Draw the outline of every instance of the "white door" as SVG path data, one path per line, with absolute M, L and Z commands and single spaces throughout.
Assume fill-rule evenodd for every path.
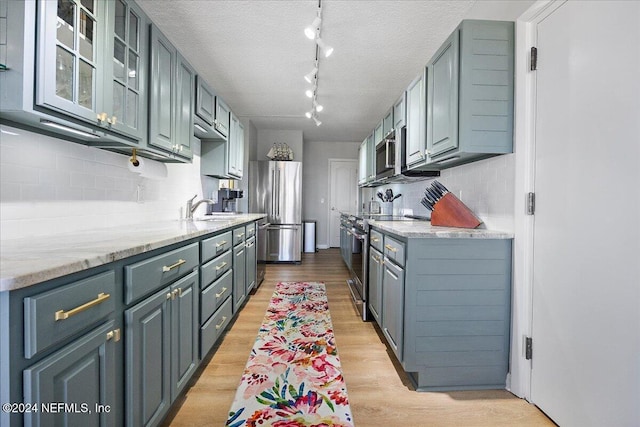
M 358 160 L 329 159 L 329 164 L 329 221 L 328 239 L 330 247 L 340 247 L 340 235 L 339 231 L 340 219 L 340 211 L 358 212 Z
M 531 400 L 561 426 L 640 426 L 640 61 L 640 1 L 568 1 L 537 23 L 538 69 L 535 73 L 536 84 L 535 135 L 535 181 L 536 207 L 534 219 L 532 314 L 533 353 L 531 375 Z

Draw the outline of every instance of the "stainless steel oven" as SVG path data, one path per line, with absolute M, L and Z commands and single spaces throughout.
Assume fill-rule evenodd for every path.
M 351 277 L 347 282 L 356 309 L 364 321 L 368 319 L 366 301 L 367 292 L 368 254 L 368 235 L 363 220 L 358 218 L 350 218 L 352 228 L 348 231 L 351 238 L 350 268 Z
M 376 179 L 378 180 L 391 177 L 395 174 L 396 152 L 396 147 L 395 132 L 392 131 L 381 141 L 377 143 L 375 157 L 375 169 Z

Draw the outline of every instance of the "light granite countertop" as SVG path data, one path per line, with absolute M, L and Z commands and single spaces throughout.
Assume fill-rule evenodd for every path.
M 0 241 L 0 292 L 19 289 L 69 274 L 105 264 L 190 239 L 229 228 L 265 217 L 265 214 L 237 214 L 216 217 L 215 221 L 196 220 L 166 221 L 151 222 L 123 227 L 98 229 L 91 231 L 87 231 Z
M 384 231 L 408 238 L 463 238 L 486 239 L 511 239 L 514 237 L 513 233 L 504 231 L 483 229 L 469 229 L 449 227 L 434 226 L 428 221 L 413 220 L 385 221 L 367 220 L 370 225 Z

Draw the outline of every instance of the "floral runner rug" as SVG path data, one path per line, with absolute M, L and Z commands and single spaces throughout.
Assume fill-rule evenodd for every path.
M 252 426 L 299 427 L 321 426 L 326 427 L 353 427 L 353 421 L 335 342 L 326 293 L 325 284 L 316 282 L 279 282 L 276 287 L 246 366 L 226 423 L 229 427 Z

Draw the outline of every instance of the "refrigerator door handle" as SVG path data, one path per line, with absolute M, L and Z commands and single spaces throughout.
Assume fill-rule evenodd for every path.
M 275 217 L 280 218 L 280 172 L 278 168 L 276 167 L 275 171 L 276 175 L 276 187 L 277 195 L 276 206 L 277 212 Z
M 275 169 L 272 169 L 271 172 L 272 178 L 271 183 L 272 181 L 271 190 L 271 210 L 270 214 L 274 217 L 276 216 L 275 211 L 275 191 L 276 187 L 275 178 Z
M 301 229 L 301 225 L 271 225 L 266 228 L 269 230 L 274 230 L 291 229 L 295 230 L 297 229 Z

